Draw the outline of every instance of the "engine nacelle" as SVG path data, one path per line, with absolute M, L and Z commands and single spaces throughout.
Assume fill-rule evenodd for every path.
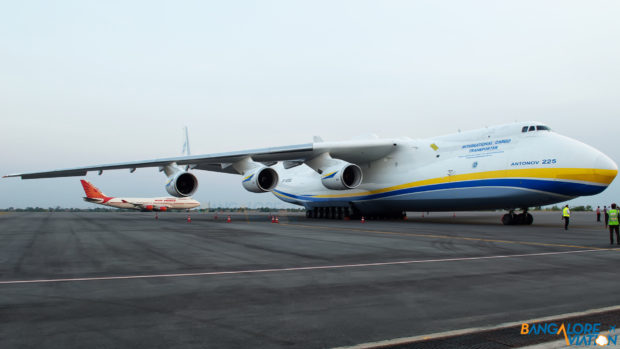
M 362 175 L 362 171 L 360 167 L 354 164 L 348 163 L 344 163 L 321 170 L 321 182 L 326 188 L 336 190 L 343 190 L 355 188 L 361 184 L 363 178 Z
M 279 177 L 277 171 L 269 167 L 258 167 L 258 168 L 248 171 L 244 175 L 242 182 L 243 187 L 247 190 L 251 192 L 258 193 L 270 191 L 274 189 L 277 185 L 279 181 Z
M 198 187 L 198 181 L 196 177 L 192 174 L 188 172 L 182 171 L 178 171 L 171 176 L 166 183 L 166 191 L 171 195 L 177 197 L 187 197 L 193 195 L 196 191 Z

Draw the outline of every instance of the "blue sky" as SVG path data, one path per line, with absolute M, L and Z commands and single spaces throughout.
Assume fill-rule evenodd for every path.
M 303 143 L 318 134 L 327 140 L 343 140 L 370 133 L 386 137 L 420 138 L 515 121 L 536 120 L 549 124 L 554 130 L 599 148 L 620 164 L 617 125 L 620 115 L 620 3 L 613 1 L 435 1 L 193 1 L 171 2 L 148 1 L 32 1 L 0 3 L 0 143 L 1 151 L 0 174 L 179 155 L 183 145 L 182 127 L 189 126 L 193 154 Z M 26 181 L 15 179 L 0 179 L 0 207 L 51 206 L 92 207 L 81 200 L 83 193 L 77 177 Z M 200 188 L 196 198 L 204 203 L 238 205 L 280 204 L 272 195 L 245 193 L 238 176 L 199 172 Z M 164 196 L 164 177 L 154 169 L 142 169 L 131 175 L 124 170 L 86 177 L 110 195 L 141 196 Z M 601 195 L 573 200 L 575 204 L 603 204 L 620 199 L 620 185 L 616 182 Z

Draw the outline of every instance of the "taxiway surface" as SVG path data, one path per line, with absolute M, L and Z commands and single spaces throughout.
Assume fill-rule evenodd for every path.
M 500 213 L 472 213 L 412 215 L 408 221 L 351 221 L 313 220 L 294 215 L 280 215 L 280 224 L 272 224 L 266 215 L 232 215 L 232 223 L 224 223 L 225 214 L 213 221 L 213 214 L 191 214 L 192 222 L 187 224 L 184 213 L 162 213 L 156 221 L 151 213 L 11 213 L 0 216 L 0 335 L 3 347 L 193 348 L 286 347 L 304 348 L 337 347 L 524 320 L 618 305 L 620 251 L 610 247 L 608 234 L 591 213 L 574 213 L 569 231 L 563 231 L 559 213 L 534 212 L 534 226 L 503 226 L 499 222 Z

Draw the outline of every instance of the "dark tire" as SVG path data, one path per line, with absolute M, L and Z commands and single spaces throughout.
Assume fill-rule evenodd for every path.
M 527 212 L 525 219 L 525 224 L 528 225 L 532 225 L 533 221 L 534 220 L 532 215 L 528 213 Z
M 513 225 L 514 223 L 513 215 L 509 214 L 504 214 L 506 215 L 503 215 L 501 220 L 504 225 Z
M 525 216 L 522 214 L 517 214 L 519 215 L 514 215 L 513 218 L 514 223 L 512 224 L 519 225 L 524 225 L 525 223 Z

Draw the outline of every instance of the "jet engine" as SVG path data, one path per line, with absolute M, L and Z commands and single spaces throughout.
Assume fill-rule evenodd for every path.
M 242 182 L 243 187 L 247 190 L 251 192 L 258 193 L 270 191 L 276 187 L 279 181 L 279 177 L 277 171 L 269 167 L 264 167 L 264 166 L 245 172 Z
M 321 183 L 328 189 L 338 190 L 353 189 L 360 185 L 362 181 L 362 171 L 360 167 L 354 164 L 343 162 L 342 163 L 325 169 L 321 169 Z
M 168 178 L 166 185 L 166 191 L 171 195 L 177 197 L 185 197 L 193 195 L 196 191 L 198 187 L 198 181 L 196 177 L 192 174 L 188 172 L 182 171 L 178 171 Z

